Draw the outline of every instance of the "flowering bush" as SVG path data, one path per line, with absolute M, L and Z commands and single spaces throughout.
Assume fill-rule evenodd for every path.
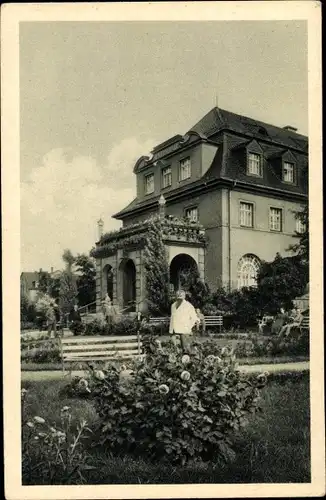
M 91 432 L 87 426 L 87 422 L 83 419 L 77 426 L 76 432 L 73 431 L 71 423 L 72 415 L 70 407 L 66 406 L 61 409 L 61 427 L 59 428 L 47 422 L 41 416 L 37 416 L 27 419 L 26 414 L 28 391 L 23 388 L 21 392 L 22 408 L 22 472 L 24 484 L 81 484 L 85 482 L 83 475 L 83 471 L 94 468 L 87 464 L 88 456 L 82 444 L 82 440 L 87 432 Z
M 266 375 L 261 375 L 254 378 L 238 371 L 235 357 L 229 347 L 220 348 L 212 341 L 194 343 L 186 355 L 172 342 L 163 347 L 158 340 L 153 339 L 147 343 L 145 359 L 135 361 L 133 365 L 133 376 L 129 383 L 121 384 L 121 367 L 112 364 L 103 369 L 100 376 L 94 372 L 92 378 L 92 394 L 101 422 L 102 443 L 112 449 L 139 454 L 145 453 L 155 459 L 184 463 L 190 459 L 207 460 L 213 455 L 223 460 L 232 459 L 234 455 L 231 446 L 232 431 L 236 430 L 246 423 L 249 415 L 257 410 L 260 390 L 266 382 Z
M 91 390 L 88 379 L 84 377 L 75 376 L 69 383 L 62 388 L 60 393 L 61 397 L 76 398 L 88 398 L 91 392 Z

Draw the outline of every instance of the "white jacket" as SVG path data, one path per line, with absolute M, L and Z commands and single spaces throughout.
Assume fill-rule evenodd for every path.
M 184 334 L 192 334 L 192 328 L 194 327 L 195 323 L 199 321 L 199 319 L 196 313 L 195 309 L 189 301 L 183 300 L 177 309 L 175 301 L 171 307 L 171 313 L 169 333 Z

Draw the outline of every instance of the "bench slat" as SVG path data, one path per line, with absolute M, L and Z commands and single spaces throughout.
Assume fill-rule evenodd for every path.
M 63 353 L 63 358 L 66 359 L 70 357 L 74 357 L 78 358 L 83 357 L 87 357 L 95 359 L 98 356 L 102 356 L 106 354 L 105 352 L 101 351 L 94 351 L 90 353 L 89 352 L 89 356 L 84 352 L 75 352 L 71 354 L 69 353 Z M 110 351 L 112 352 L 107 354 L 110 355 L 114 355 L 118 356 L 121 352 L 122 355 L 127 354 L 138 354 L 138 349 L 133 349 L 135 350 L 115 351 Z
M 76 357 L 65 358 L 64 361 L 66 362 L 70 362 L 77 361 L 75 362 L 88 361 L 86 362 L 95 361 L 105 361 L 121 359 L 134 359 L 141 358 L 144 356 L 141 354 L 135 354 L 133 355 L 125 355 L 120 357 L 114 356 L 105 356 L 93 358 L 91 357 Z
M 62 344 L 88 343 L 100 343 L 111 342 L 115 341 L 118 342 L 122 342 L 126 341 L 127 342 L 131 340 L 137 340 L 137 335 L 132 335 L 134 336 L 128 336 L 122 337 L 124 336 L 116 337 L 82 337 L 74 338 L 70 337 L 62 338 L 61 340 Z
M 95 349 L 102 349 L 109 350 L 116 349 L 114 350 L 133 348 L 131 347 L 138 348 L 138 343 L 136 342 L 132 342 L 134 343 L 121 343 L 103 344 L 105 345 L 99 344 L 94 344 L 72 345 L 68 345 L 66 344 L 62 346 L 63 352 L 70 351 L 91 351 Z M 139 346 L 142 346 L 141 342 Z

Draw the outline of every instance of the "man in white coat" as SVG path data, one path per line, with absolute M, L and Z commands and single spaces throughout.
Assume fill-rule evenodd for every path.
M 178 290 L 176 297 L 176 301 L 172 304 L 171 308 L 171 312 L 170 325 L 169 332 L 173 341 L 175 342 L 175 337 L 176 335 L 180 336 L 181 344 L 183 351 L 189 343 L 191 338 L 192 333 L 192 329 L 200 320 L 197 315 L 195 309 L 192 304 L 185 299 L 185 292 L 182 290 Z

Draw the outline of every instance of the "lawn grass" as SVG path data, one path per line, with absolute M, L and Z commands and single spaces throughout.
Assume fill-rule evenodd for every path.
M 259 357 L 255 357 L 237 358 L 238 365 L 251 365 L 270 364 L 291 363 L 295 362 L 310 361 L 308 356 L 263 356 Z M 49 363 L 21 362 L 21 371 L 58 371 L 62 370 L 62 363 L 48 362 Z M 65 362 L 65 371 L 74 370 L 81 370 L 85 369 L 85 364 L 81 363 L 73 363 Z
M 152 463 L 145 459 L 137 459 L 127 456 L 113 456 L 104 449 L 89 449 L 92 456 L 92 463 L 97 469 L 86 473 L 87 484 L 148 484 L 219 483 L 271 483 L 294 482 L 310 482 L 310 441 L 309 376 L 307 372 L 304 377 L 296 381 L 286 381 L 281 385 L 273 380 L 262 390 L 262 413 L 253 416 L 249 425 L 233 437 L 237 457 L 234 463 L 223 466 L 214 462 L 207 464 L 192 464 L 182 467 Z M 96 424 L 98 418 L 91 401 L 61 397 L 60 392 L 65 382 L 61 381 L 44 381 L 42 382 L 26 382 L 22 385 L 29 390 L 29 402 L 28 414 L 41 416 L 51 423 L 60 424 L 60 409 L 65 405 L 71 406 L 75 425 L 80 418 L 86 419 L 91 425 Z

